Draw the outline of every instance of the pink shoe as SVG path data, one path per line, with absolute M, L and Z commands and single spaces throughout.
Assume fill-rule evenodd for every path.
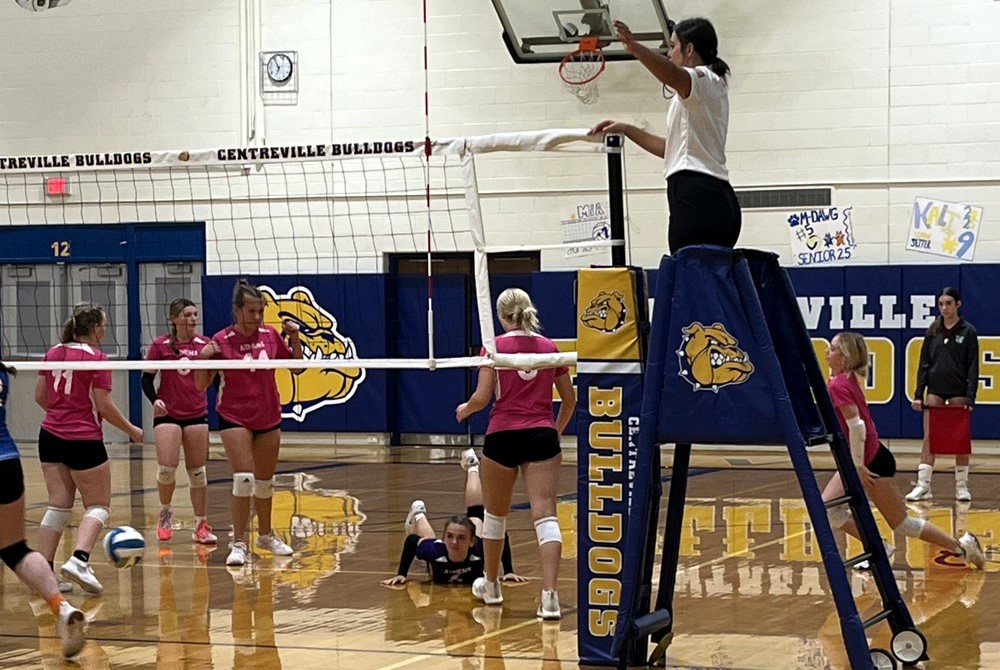
M 212 527 L 208 524 L 206 520 L 199 521 L 194 533 L 192 535 L 192 539 L 196 542 L 203 545 L 213 545 L 217 543 L 217 537 L 212 531 Z
M 173 512 L 171 507 L 164 507 L 160 512 L 157 530 L 157 536 L 160 541 L 169 541 L 172 537 L 173 531 L 172 527 L 173 519 Z

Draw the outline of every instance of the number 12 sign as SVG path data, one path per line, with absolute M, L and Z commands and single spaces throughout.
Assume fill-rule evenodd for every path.
M 910 228 L 906 243 L 907 250 L 937 255 L 969 261 L 973 260 L 976 242 L 982 221 L 982 207 L 961 203 L 952 203 L 917 197 L 913 204 Z

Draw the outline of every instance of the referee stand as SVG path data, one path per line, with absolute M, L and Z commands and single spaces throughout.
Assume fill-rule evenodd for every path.
M 622 668 L 635 663 L 634 652 L 650 638 L 656 645 L 648 663 L 662 663 L 674 631 L 673 600 L 692 444 L 786 444 L 818 543 L 840 621 L 841 631 L 852 669 L 895 668 L 897 660 L 907 665 L 926 659 L 926 642 L 917 629 L 900 595 L 875 522 L 829 396 L 824 379 L 790 283 L 773 253 L 708 246 L 682 248 L 674 257 L 664 257 L 659 268 L 643 392 L 635 471 L 625 544 L 625 561 L 638 568 L 625 571 L 612 650 Z M 658 594 L 651 611 L 652 575 L 661 491 L 660 444 L 673 443 L 674 448 Z M 847 492 L 844 497 L 825 504 L 808 457 L 807 446 L 828 444 Z M 850 590 L 848 570 L 862 561 L 869 561 L 881 598 L 880 613 L 862 621 Z M 842 560 L 827 515 L 829 508 L 847 504 L 862 536 L 863 554 Z M 865 630 L 886 619 L 893 631 L 892 652 L 869 648 Z

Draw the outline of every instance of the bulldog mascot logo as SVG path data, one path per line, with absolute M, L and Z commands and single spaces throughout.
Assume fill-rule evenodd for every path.
M 618 291 L 609 292 L 602 290 L 592 300 L 581 316 L 581 320 L 586 327 L 608 333 L 615 333 L 624 325 L 627 319 L 627 312 L 622 293 Z
M 680 366 L 679 375 L 691 384 L 695 390 L 710 390 L 717 393 L 720 387 L 745 382 L 753 372 L 754 368 L 745 352 L 739 348 L 737 339 L 729 334 L 721 323 L 715 323 L 710 326 L 695 322 L 682 329 L 683 336 L 680 347 L 676 352 Z
M 268 286 L 260 286 L 265 298 L 264 321 L 280 330 L 283 321 L 290 320 L 298 325 L 304 358 L 308 360 L 346 360 L 358 358 L 353 341 L 338 331 L 336 318 L 320 306 L 308 288 L 296 286 L 282 296 Z M 283 408 L 282 417 L 303 421 L 310 412 L 324 406 L 344 403 L 351 398 L 365 378 L 365 370 L 361 368 L 330 367 L 326 368 L 309 368 L 299 371 L 284 369 L 276 370 L 276 379 Z

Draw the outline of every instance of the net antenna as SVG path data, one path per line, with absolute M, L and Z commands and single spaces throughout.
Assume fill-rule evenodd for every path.
M 559 65 L 559 74 L 567 89 L 585 104 L 594 104 L 599 98 L 599 90 L 597 84 L 597 79 L 604 71 L 606 67 L 605 59 L 601 49 L 600 38 L 595 36 L 585 36 L 580 39 L 578 48 L 565 57 Z

